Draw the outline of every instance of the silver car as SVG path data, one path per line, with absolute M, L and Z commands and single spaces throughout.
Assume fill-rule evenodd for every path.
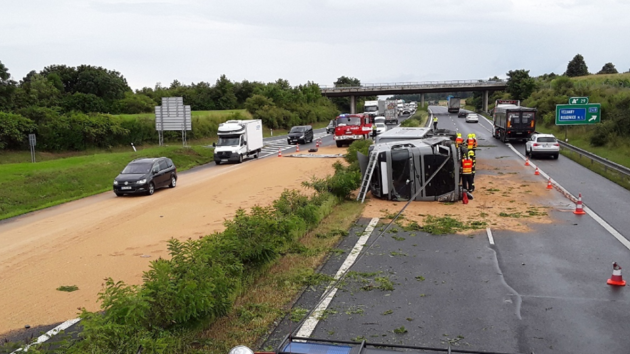
M 550 134 L 533 134 L 529 140 L 527 140 L 525 147 L 525 152 L 526 156 L 534 157 L 537 156 L 550 156 L 557 160 L 559 153 L 560 147 L 558 142 L 554 135 Z

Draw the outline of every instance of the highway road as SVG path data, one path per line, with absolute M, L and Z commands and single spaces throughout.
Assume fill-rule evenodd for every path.
M 470 236 L 454 235 L 435 236 L 420 232 L 385 233 L 379 238 L 379 226 L 366 242 L 375 244 L 359 258 L 351 270 L 366 273 L 378 272 L 392 281 L 394 290 L 386 291 L 364 287 L 377 284 L 368 276 L 346 279 L 327 306 L 328 310 L 315 327 L 311 337 L 332 340 L 365 340 L 372 343 L 396 344 L 445 348 L 449 343 L 459 349 L 517 353 L 627 353 L 630 343 L 628 335 L 627 309 L 630 304 L 630 289 L 607 286 L 606 281 L 611 276 L 613 260 L 630 269 L 630 251 L 589 215 L 578 216 L 572 213 L 574 205 L 554 189 L 540 203 L 548 207 L 553 223 L 529 225 L 533 230 L 527 233 L 504 230 L 492 230 L 492 242 L 485 231 Z M 533 161 L 572 193 L 586 195 L 590 207 L 628 238 L 627 201 L 628 193 L 561 155 L 558 160 Z M 478 159 L 492 168 L 476 173 L 498 177 L 504 165 L 521 166 L 514 172 L 530 184 L 545 189 L 545 180 L 534 174 L 509 147 L 492 138 L 488 121 L 474 124 L 446 113 L 446 107 L 430 107 L 438 116 L 438 127 L 476 134 L 479 140 Z M 355 243 L 369 221 L 364 219 L 339 246 L 347 253 L 333 256 L 323 269 L 326 274 L 335 274 Z M 295 307 L 311 308 L 318 302 L 321 289 L 306 291 Z M 283 322 L 267 343 L 273 345 L 285 334 L 298 331 L 294 324 Z M 518 151 L 523 151 L 523 144 L 514 144 Z M 458 209 L 473 205 L 454 204 Z

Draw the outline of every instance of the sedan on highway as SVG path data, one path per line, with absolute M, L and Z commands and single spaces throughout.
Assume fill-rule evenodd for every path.
M 460 110 L 458 113 L 458 118 L 465 118 L 467 115 L 469 113 L 463 110 Z
M 477 114 L 475 113 L 468 113 L 470 114 L 466 115 L 465 122 L 468 123 L 478 123 L 479 119 Z
M 376 124 L 375 122 L 376 130 L 377 135 L 382 133 L 386 131 L 387 131 L 387 127 L 384 123 L 380 122 L 377 122 Z
M 559 153 L 560 147 L 558 142 L 554 135 L 550 134 L 533 134 L 529 140 L 527 140 L 525 147 L 525 155 L 530 157 L 541 156 L 550 156 L 557 160 Z
M 136 159 L 130 162 L 114 180 L 113 185 L 113 191 L 117 196 L 121 196 L 125 194 L 143 194 L 152 195 L 157 189 L 165 187 L 175 188 L 177 181 L 177 173 L 176 168 L 171 159 L 164 157 L 158 158 L 146 158 Z

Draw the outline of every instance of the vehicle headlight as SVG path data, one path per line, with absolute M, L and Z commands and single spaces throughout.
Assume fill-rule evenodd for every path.
M 118 181 L 116 180 L 115 180 L 112 182 L 114 183 L 112 184 L 117 186 L 118 185 Z
M 147 181 L 147 179 L 141 179 L 143 180 L 139 180 L 135 183 L 140 184 L 145 184 Z
M 300 136 L 300 139 L 303 139 L 304 137 L 304 135 Z

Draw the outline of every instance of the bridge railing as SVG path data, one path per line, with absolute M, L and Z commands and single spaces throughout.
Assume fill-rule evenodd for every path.
M 494 85 L 504 83 L 500 81 L 476 80 L 454 80 L 450 81 L 434 81 L 412 82 L 377 83 L 363 83 L 359 86 L 349 85 L 351 84 L 333 85 L 319 85 L 320 88 L 328 90 L 344 88 L 366 89 L 367 88 L 389 88 L 417 86 L 477 86 Z

